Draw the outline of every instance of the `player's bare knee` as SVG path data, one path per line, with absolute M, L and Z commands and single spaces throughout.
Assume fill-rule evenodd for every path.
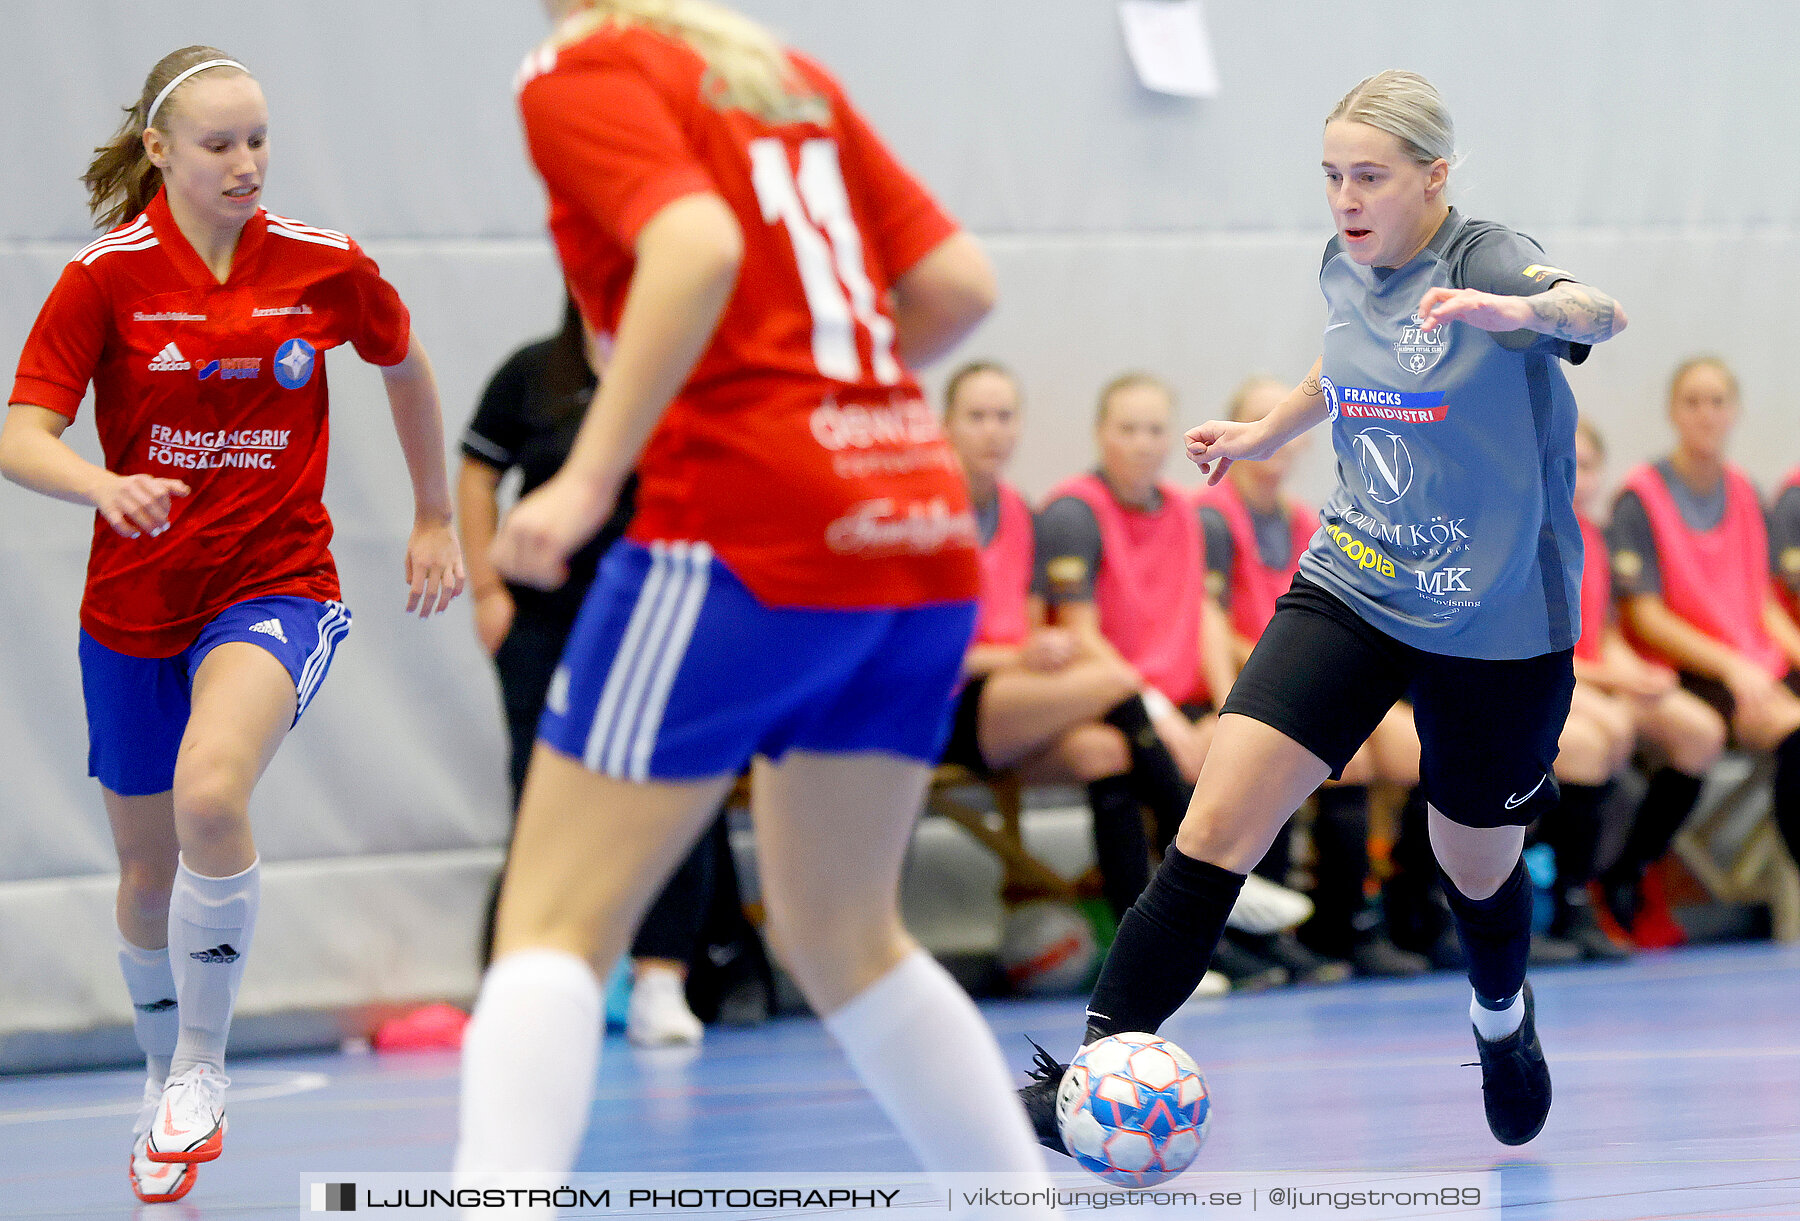
M 871 913 L 862 920 L 847 919 L 777 922 L 771 912 L 770 940 L 810 1003 L 816 1008 L 841 1003 L 878 978 L 902 956 L 908 939 L 897 915 L 887 918 Z
M 1684 736 L 1671 743 L 1668 752 L 1670 765 L 1675 769 L 1690 776 L 1701 776 L 1715 765 L 1723 753 L 1726 745 L 1726 735 L 1721 725 L 1716 735 L 1706 731 Z
M 1485 862 L 1466 862 L 1443 859 L 1440 863 L 1445 874 L 1460 893 L 1467 898 L 1476 901 L 1487 899 L 1496 893 L 1512 874 L 1515 864 L 1510 864 L 1503 870 L 1498 870 Z
M 859 947 L 882 942 L 904 931 L 897 911 L 889 904 L 870 904 L 850 909 L 839 906 L 829 908 L 816 904 L 789 905 L 776 902 L 771 895 L 767 911 L 770 934 L 783 945 L 785 955 L 792 961 L 829 962 L 856 955 Z
M 174 793 L 176 822 L 184 849 L 225 841 L 244 834 L 248 820 L 248 787 L 230 766 L 200 764 L 178 771 Z
M 1555 776 L 1563 782 L 1586 786 L 1597 786 L 1605 783 L 1613 775 L 1614 742 L 1599 723 L 1587 717 L 1571 717 L 1559 738 L 1559 749 L 1554 768 Z
M 1582 742 L 1578 749 L 1565 749 L 1557 758 L 1554 771 L 1557 779 L 1565 783 L 1583 786 L 1599 786 L 1604 784 L 1614 775 L 1616 755 L 1611 743 L 1602 738 L 1597 737 Z
M 1260 831 L 1241 818 L 1233 818 L 1216 808 L 1195 803 L 1189 810 L 1176 834 L 1175 845 L 1186 857 L 1210 863 L 1235 872 L 1247 873 L 1268 849 Z
M 126 909 L 138 921 L 148 923 L 166 922 L 174 876 L 174 861 L 167 863 L 136 859 L 124 859 L 120 863 L 119 897 L 121 908 Z
M 1129 749 L 1122 733 L 1108 725 L 1091 724 L 1072 731 L 1064 738 L 1063 749 L 1071 770 L 1079 781 L 1086 783 L 1110 776 L 1120 775 L 1132 767 Z
M 1107 697 L 1110 704 L 1120 703 L 1130 698 L 1137 693 L 1141 679 L 1132 667 L 1121 659 L 1109 659 L 1102 662 L 1106 669 Z
M 1753 718 L 1740 714 L 1734 716 L 1732 726 L 1733 734 L 1741 746 L 1751 752 L 1762 753 L 1772 750 L 1778 743 L 1781 737 L 1765 718 Z

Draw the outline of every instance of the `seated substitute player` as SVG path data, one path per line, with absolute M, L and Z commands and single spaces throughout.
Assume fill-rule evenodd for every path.
M 1386 935 L 1379 907 L 1368 900 L 1364 888 L 1370 871 L 1368 785 L 1383 782 L 1411 787 L 1418 785 L 1419 742 L 1409 706 L 1397 703 L 1345 768 L 1341 783 L 1323 785 L 1314 796 L 1316 811 L 1312 826 L 1315 915 L 1299 930 L 1301 952 L 1275 936 L 1251 947 L 1285 966 L 1298 978 L 1330 978 L 1316 956 L 1348 961 L 1359 976 L 1406 977 L 1428 972 L 1431 964 L 1423 956 L 1398 949 Z M 1230 625 L 1235 676 L 1275 612 L 1276 600 L 1289 588 L 1320 522 L 1317 510 L 1289 496 L 1283 484 L 1306 440 L 1298 437 L 1263 462 L 1235 462 L 1226 478 L 1195 496 L 1205 543 L 1208 593 Z M 1246 423 L 1264 418 L 1286 396 L 1286 387 L 1270 377 L 1252 376 L 1239 385 L 1228 403 L 1228 419 Z M 1256 871 L 1284 883 L 1289 869 L 1288 834 L 1279 835 Z
M 1226 690 L 1232 673 L 1228 630 L 1205 599 L 1203 540 L 1188 498 L 1160 475 L 1173 446 L 1174 393 L 1164 382 L 1146 373 L 1127 373 L 1111 381 L 1100 393 L 1094 430 L 1100 460 L 1095 470 L 1064 482 L 1051 492 L 1038 519 L 1034 592 L 1046 602 L 1053 622 L 1074 632 L 1086 648 L 1118 657 L 1141 677 L 1153 723 L 1190 786 L 1197 776 L 1217 719 L 1209 705 L 1213 690 Z M 1174 827 L 1164 827 L 1165 842 Z
M 1800 854 L 1800 629 L 1782 608 L 1771 582 L 1767 525 L 1759 497 L 1747 476 L 1726 458 L 1729 435 L 1741 411 L 1737 379 L 1724 360 L 1702 355 L 1680 363 L 1670 381 L 1668 413 L 1676 435 L 1676 448 L 1665 458 L 1630 471 L 1615 504 L 1609 530 L 1616 595 L 1626 634 L 1646 655 L 1679 671 L 1681 685 L 1713 707 L 1730 726 L 1732 740 L 1746 750 L 1775 752 L 1774 817 L 1791 854 Z M 1699 776 L 1664 768 L 1654 780 L 1670 792 L 1663 806 L 1641 813 L 1622 854 L 1602 875 L 1602 890 L 1619 925 L 1630 929 L 1638 914 L 1643 869 L 1663 852 L 1698 797 Z
M 1466 956 L 1488 1127 L 1503 1144 L 1521 1144 L 1537 1136 L 1548 1116 L 1552 1093 L 1525 974 L 1533 894 L 1521 857 L 1525 826 L 1554 803 L 1556 739 L 1568 712 L 1579 610 L 1580 536 L 1572 507 L 1575 401 L 1559 365 L 1618 333 L 1626 321 L 1614 300 L 1548 264 L 1536 243 L 1500 225 L 1463 217 L 1444 195 L 1455 147 L 1450 118 L 1435 88 L 1416 74 L 1389 70 L 1360 82 L 1327 117 L 1323 142 L 1324 189 L 1338 230 L 1326 248 L 1319 278 L 1329 311 L 1321 358 L 1300 385 L 1260 422 L 1207 422 L 1187 433 L 1188 454 L 1217 483 L 1237 459 L 1265 459 L 1298 434 L 1330 419 L 1339 478 L 1312 546 L 1227 699 L 1186 819 L 1152 882 L 1122 922 L 1090 1001 L 1084 1043 L 1122 1031 L 1155 1031 L 1195 987 L 1217 942 L 1233 895 L 1304 797 L 1344 767 L 1396 700 L 1409 694 L 1418 726 L 1430 832 Z M 1054 1109 L 1062 1066 L 1045 1053 L 1024 1098 L 1044 1143 L 1060 1148 Z M 1454 539 L 1434 537 L 1430 522 L 1467 522 Z
M 1072 631 L 1087 650 L 1117 657 L 1139 676 L 1154 730 L 1181 770 L 1170 795 L 1148 804 L 1157 815 L 1155 846 L 1160 853 L 1173 837 L 1216 724 L 1212 693 L 1226 691 L 1234 670 L 1227 624 L 1206 595 L 1203 540 L 1190 498 L 1160 476 L 1173 445 L 1174 393 L 1162 380 L 1135 371 L 1113 379 L 1100 393 L 1096 417 L 1097 468 L 1054 488 L 1039 518 L 1034 591 L 1047 602 L 1053 622 Z M 1234 931 L 1214 963 L 1236 990 L 1251 991 L 1289 981 L 1290 968 L 1250 948 Z
M 247 809 L 252 790 L 286 735 L 312 701 L 351 622 L 327 545 L 333 528 L 321 499 L 328 457 L 325 352 L 348 341 L 382 373 L 412 483 L 416 516 L 406 551 L 407 609 L 424 617 L 443 609 L 463 585 L 462 561 L 453 531 L 437 387 L 404 305 L 373 263 L 349 237 L 265 212 L 260 203 L 268 160 L 268 113 L 260 87 L 244 66 L 214 48 L 193 45 L 164 56 L 86 175 L 93 215 L 114 227 L 67 264 L 26 342 L 0 443 L 0 471 L 17 484 L 97 510 L 81 616 L 80 660 L 89 731 L 89 771 L 100 783 L 121 865 L 117 910 L 122 965 L 149 1071 L 128 1166 L 134 1192 L 147 1203 L 179 1199 L 193 1186 L 197 1163 L 218 1158 L 225 1132 L 223 1054 L 259 906 L 260 868 Z M 104 467 L 89 464 L 61 439 L 91 382 Z
M 1577 476 L 1575 502 L 1586 554 L 1582 586 L 1582 634 L 1575 651 L 1574 668 L 1577 680 L 1570 715 L 1559 740 L 1556 774 L 1562 793 L 1559 807 L 1541 818 L 1537 835 L 1555 852 L 1554 911 L 1547 935 L 1570 943 L 1588 959 L 1616 959 L 1629 952 L 1602 927 L 1590 905 L 1589 886 L 1595 872 L 1602 809 L 1619 773 L 1628 765 L 1640 742 L 1652 748 L 1659 767 L 1632 821 L 1622 859 L 1638 860 L 1650 838 L 1657 856 L 1698 797 L 1699 782 L 1724 748 L 1727 727 L 1718 713 L 1676 683 L 1674 671 L 1641 658 L 1622 637 L 1613 612 L 1610 554 L 1605 534 L 1592 517 L 1599 495 L 1604 452 L 1602 437 L 1590 421 L 1582 419 L 1576 435 Z M 1632 869 L 1633 888 L 1642 870 Z
M 977 361 L 959 368 L 946 383 L 944 424 L 969 487 L 981 543 L 981 597 L 975 639 L 964 659 L 965 677 L 943 759 L 983 774 L 1017 767 L 1028 780 L 1084 782 L 1093 816 L 1097 860 L 1108 904 L 1121 916 L 1148 881 L 1150 856 L 1141 807 L 1167 806 L 1156 817 L 1173 827 L 1185 808 L 1188 787 L 1152 725 L 1142 697 L 1143 680 L 1109 650 L 1084 653 L 1075 634 L 1046 624 L 1042 599 L 1030 591 L 1035 543 L 1032 516 L 1022 496 L 1000 477 L 1020 436 L 1023 405 L 1015 376 L 992 361 Z M 1283 888 L 1261 887 L 1234 908 L 1234 922 L 1249 928 L 1280 926 L 1305 912 L 1304 900 Z

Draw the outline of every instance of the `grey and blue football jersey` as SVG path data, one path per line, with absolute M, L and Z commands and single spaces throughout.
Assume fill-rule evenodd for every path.
M 1523 658 L 1571 648 L 1578 637 L 1582 542 L 1573 508 L 1575 401 L 1558 361 L 1585 360 L 1587 347 L 1529 331 L 1490 333 L 1457 321 L 1421 333 L 1416 308 L 1430 287 L 1470 288 L 1502 295 L 1533 295 L 1573 276 L 1550 265 L 1537 243 L 1498 224 L 1465 218 L 1454 208 L 1426 248 L 1400 269 L 1357 265 L 1335 237 L 1326 249 L 1320 279 L 1330 312 L 1323 338 L 1322 376 L 1337 466 L 1337 483 L 1300 570 L 1342 598 L 1372 625 L 1406 644 L 1438 654 L 1485 659 Z

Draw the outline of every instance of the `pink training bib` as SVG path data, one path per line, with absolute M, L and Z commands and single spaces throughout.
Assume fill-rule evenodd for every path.
M 1195 511 L 1174 485 L 1159 485 L 1163 504 L 1151 513 L 1122 505 L 1097 476 L 1085 473 L 1060 485 L 1049 497 L 1075 496 L 1093 510 L 1101 533 L 1102 557 L 1094 581 L 1095 602 L 1103 634 L 1148 681 L 1177 705 L 1209 697 L 1200 669 L 1199 630 L 1204 584 L 1201 535 Z
M 1763 625 L 1762 615 L 1769 588 L 1767 532 L 1758 498 L 1749 480 L 1733 466 L 1725 468 L 1726 510 L 1720 524 L 1707 532 L 1688 528 L 1661 474 L 1650 464 L 1633 469 L 1623 486 L 1637 493 L 1644 505 L 1655 541 L 1665 603 L 1681 618 L 1715 640 L 1730 647 L 1779 679 L 1788 671 L 1786 659 Z
M 1583 661 L 1596 662 L 1600 660 L 1609 618 L 1612 593 L 1608 544 L 1602 531 L 1577 510 L 1577 519 L 1584 543 L 1585 556 L 1580 596 L 1581 634 L 1575 646 L 1575 656 Z
M 998 483 L 999 521 L 995 536 L 980 550 L 980 596 L 976 643 L 1014 645 L 1022 643 L 1030 633 L 1029 596 L 1034 553 L 1034 533 L 1031 513 L 1022 497 L 1008 483 Z
M 1192 503 L 1217 509 L 1226 522 L 1233 541 L 1230 610 L 1233 627 L 1245 639 L 1257 641 L 1273 616 L 1277 599 L 1288 590 L 1319 522 L 1316 512 L 1297 504 L 1287 505 L 1291 539 L 1289 563 L 1283 568 L 1271 569 L 1262 562 L 1250 511 L 1229 477 L 1213 487 L 1200 489 Z

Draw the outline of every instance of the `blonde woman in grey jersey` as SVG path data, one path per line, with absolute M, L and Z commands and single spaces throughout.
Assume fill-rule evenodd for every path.
M 1321 358 L 1298 388 L 1258 422 L 1207 422 L 1187 433 L 1188 453 L 1215 484 L 1235 460 L 1264 460 L 1291 439 L 1329 419 L 1340 479 L 1297 576 L 1230 693 L 1181 830 L 1152 883 L 1124 918 L 1090 1002 L 1085 1042 L 1124 1031 L 1154 1031 L 1185 1000 L 1204 971 L 1239 886 L 1303 798 L 1342 768 L 1396 700 L 1409 697 L 1416 712 L 1431 839 L 1468 961 L 1488 1125 L 1498 1140 L 1517 1146 L 1538 1135 L 1552 1096 L 1525 978 L 1532 890 L 1520 860 L 1524 827 L 1558 803 L 1552 768 L 1573 685 L 1572 647 L 1579 633 L 1580 535 L 1573 510 L 1575 404 L 1559 363 L 1576 363 L 1626 325 L 1617 302 L 1552 265 L 1535 242 L 1500 225 L 1464 218 L 1445 197 L 1454 152 L 1452 123 L 1435 89 L 1418 75 L 1390 70 L 1364 80 L 1335 107 L 1325 125 L 1323 171 L 1335 228 L 1319 277 L 1330 310 Z M 1044 1144 L 1061 1149 L 1053 1111 L 1061 1066 L 1044 1052 L 1024 1097 Z

